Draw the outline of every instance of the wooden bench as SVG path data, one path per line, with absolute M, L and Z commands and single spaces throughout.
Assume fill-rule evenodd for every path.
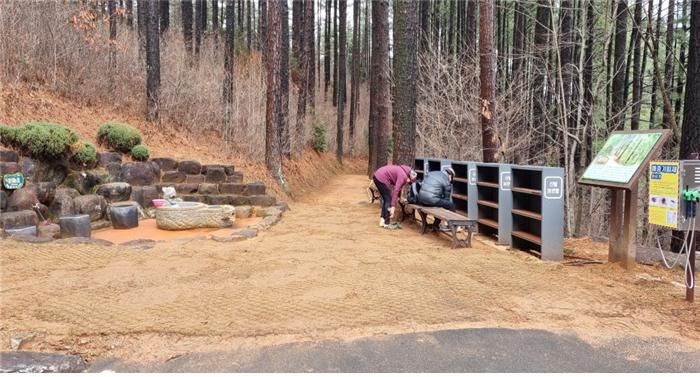
M 429 215 L 435 219 L 439 219 L 446 224 L 450 231 L 443 232 L 452 238 L 452 249 L 458 246 L 465 247 L 471 247 L 471 241 L 472 235 L 476 227 L 476 220 L 470 219 L 457 213 L 438 207 L 428 207 L 401 201 L 400 203 L 402 210 L 402 221 L 406 219 L 407 214 L 411 213 L 411 217 L 415 218 L 415 213 L 419 213 L 422 228 L 420 233 L 425 234 L 428 228 L 427 217 Z M 466 240 L 461 240 L 457 238 L 457 227 L 463 227 L 467 232 L 467 236 Z M 440 230 L 433 227 L 433 230 Z

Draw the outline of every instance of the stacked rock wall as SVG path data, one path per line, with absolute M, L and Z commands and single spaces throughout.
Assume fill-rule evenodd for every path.
M 52 164 L 18 156 L 14 151 L 1 150 L 0 155 L 0 176 L 21 171 L 26 179 L 25 188 L 15 190 L 0 189 L 0 228 L 7 229 L 35 225 L 41 220 L 39 216 L 56 219 L 62 216 L 82 214 L 88 214 L 93 222 L 106 217 L 108 205 L 112 203 L 131 200 L 146 208 L 152 206 L 152 200 L 162 197 L 162 188 L 174 187 L 178 197 L 184 200 L 213 205 L 253 206 L 268 207 L 276 204 L 276 199 L 266 193 L 266 187 L 262 182 L 243 183 L 243 175 L 230 165 L 205 165 L 193 160 L 178 161 L 170 158 L 161 157 L 142 162 L 123 162 L 121 154 L 114 152 L 99 153 L 97 168 L 85 170 L 74 170 L 61 163 Z

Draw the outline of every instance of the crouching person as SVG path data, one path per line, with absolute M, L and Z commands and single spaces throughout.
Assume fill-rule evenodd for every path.
M 418 196 L 419 204 L 430 207 L 440 207 L 451 211 L 455 211 L 455 206 L 452 200 L 452 183 L 455 172 L 451 167 L 447 167 L 442 170 L 430 172 L 424 177 Z M 445 230 L 444 226 L 440 227 L 440 219 L 435 219 L 434 226 L 441 230 Z
M 399 199 L 403 186 L 415 181 L 418 174 L 407 165 L 388 165 L 380 168 L 373 174 L 373 180 L 382 198 L 382 208 L 379 226 L 390 229 L 396 229 L 397 225 L 391 223 L 391 219 L 394 215 L 395 209 Z

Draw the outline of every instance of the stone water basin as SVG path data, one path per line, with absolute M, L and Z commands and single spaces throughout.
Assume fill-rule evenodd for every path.
M 178 202 L 156 208 L 156 224 L 159 229 L 172 230 L 179 230 L 201 228 L 223 228 L 232 227 L 235 221 L 235 207 L 228 205 L 208 205 L 196 202 Z

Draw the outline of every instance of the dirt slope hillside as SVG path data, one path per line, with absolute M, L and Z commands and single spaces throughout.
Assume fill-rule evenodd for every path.
M 64 124 L 79 134 L 81 138 L 94 142 L 99 125 L 111 119 L 127 123 L 139 129 L 144 137 L 144 143 L 149 147 L 152 157 L 168 156 L 178 159 L 194 159 L 204 163 L 224 163 L 231 164 L 244 173 L 245 181 L 263 181 L 269 190 L 281 200 L 288 200 L 292 199 L 282 192 L 264 167 L 263 155 L 254 160 L 245 157 L 221 141 L 219 136 L 213 132 L 194 134 L 169 123 L 145 123 L 141 109 L 121 109 L 106 105 L 81 104 L 61 98 L 45 90 L 22 87 L 0 87 L 0 124 L 18 126 L 28 121 L 43 120 Z M 308 150 L 299 160 L 287 162 L 284 168 L 296 199 L 311 191 L 320 187 L 330 176 L 342 173 L 362 173 L 366 165 L 365 161 L 349 158 L 345 160 L 344 166 L 340 166 L 331 153 L 319 154 Z

